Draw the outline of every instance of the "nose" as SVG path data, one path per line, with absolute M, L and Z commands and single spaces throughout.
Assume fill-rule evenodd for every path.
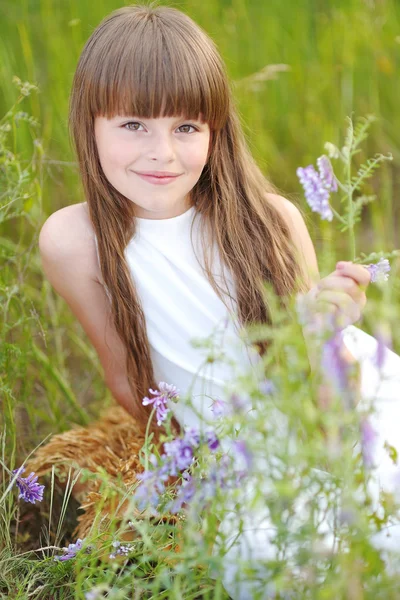
M 149 156 L 151 160 L 160 162 L 161 163 L 165 163 L 172 162 L 175 158 L 175 153 L 174 140 L 167 134 L 161 134 L 152 138 L 150 145 Z

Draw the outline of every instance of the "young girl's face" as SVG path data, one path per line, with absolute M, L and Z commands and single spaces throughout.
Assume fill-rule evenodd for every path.
M 164 117 L 153 119 L 118 116 L 108 119 L 104 116 L 95 118 L 95 137 L 102 169 L 109 182 L 122 194 L 134 203 L 136 217 L 160 219 L 173 217 L 183 213 L 191 206 L 190 192 L 198 180 L 207 161 L 210 143 L 210 130 L 208 124 L 201 121 L 176 117 Z M 160 177 L 166 173 L 169 177 Z

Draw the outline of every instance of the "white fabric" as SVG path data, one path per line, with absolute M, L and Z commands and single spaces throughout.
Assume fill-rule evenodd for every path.
M 194 252 L 190 237 L 190 229 L 195 212 L 194 206 L 180 216 L 163 220 L 137 219 L 137 232 L 126 248 L 126 258 L 139 293 L 146 319 L 147 333 L 150 344 L 156 382 L 163 381 L 176 385 L 182 394 L 178 405 L 172 404 L 171 408 L 183 427 L 201 426 L 200 414 L 212 421 L 211 398 L 221 398 L 225 397 L 224 384 L 232 380 L 236 373 L 246 372 L 251 364 L 255 366 L 259 358 L 255 350 L 245 347 L 236 333 L 233 302 L 228 299 L 229 311 L 219 298 L 208 281 L 196 256 L 202 256 L 198 233 L 198 221 L 194 221 L 193 240 Z M 207 356 L 213 353 L 213 349 L 193 347 L 191 340 L 205 338 L 212 335 L 215 342 L 215 352 L 222 345 L 227 355 L 235 364 L 231 365 L 221 361 L 207 362 Z M 222 283 L 221 265 L 215 252 L 215 271 L 213 266 L 213 271 L 218 283 Z M 231 276 L 226 272 L 230 293 L 235 298 Z
M 257 377 L 258 354 L 243 345 L 235 330 L 233 306 L 228 311 L 210 285 L 196 257 L 201 256 L 196 219 L 193 231 L 194 253 L 189 231 L 196 211 L 194 206 L 180 216 L 162 220 L 137 219 L 137 232 L 126 248 L 126 258 L 139 293 L 146 319 L 147 332 L 151 348 L 156 380 L 175 384 L 180 391 L 180 401 L 171 407 L 182 426 L 202 426 L 201 415 L 212 421 L 211 398 L 224 398 L 228 387 L 223 388 L 242 371 L 247 373 L 251 365 Z M 377 343 L 375 339 L 352 325 L 344 330 L 344 340 L 351 353 L 361 362 L 362 378 L 362 400 L 358 409 L 367 408 L 371 397 L 377 396 L 377 413 L 372 423 L 379 436 L 375 456 L 375 497 L 381 488 L 392 492 L 395 484 L 395 467 L 382 447 L 386 440 L 400 452 L 400 357 L 388 350 L 384 366 L 380 375 L 374 363 Z M 257 569 L 257 559 L 273 558 L 274 551 L 269 540 L 274 533 L 265 511 L 249 514 L 242 534 L 237 537 L 237 520 L 233 514 L 220 524 L 221 530 L 231 540 L 238 538 L 225 558 L 224 586 L 234 600 L 245 600 L 274 597 L 273 588 L 258 590 L 255 583 L 238 572 L 236 559 L 251 559 L 251 565 Z M 234 360 L 236 367 L 219 362 L 206 363 L 207 349 L 193 347 L 191 339 L 208 337 L 213 331 L 216 336 L 216 344 L 221 342 L 221 334 L 225 336 L 224 351 Z M 400 526 L 394 526 L 391 539 L 383 533 L 375 537 L 374 542 L 378 548 L 400 550 Z M 221 265 L 215 253 L 215 274 L 218 278 L 221 274 Z M 374 394 L 381 375 L 387 379 Z M 303 498 L 299 499 L 299 524 L 301 520 Z M 230 292 L 235 297 L 232 281 L 227 274 L 230 285 Z M 190 387 L 197 372 L 194 387 Z M 194 406 L 190 406 L 192 397 Z

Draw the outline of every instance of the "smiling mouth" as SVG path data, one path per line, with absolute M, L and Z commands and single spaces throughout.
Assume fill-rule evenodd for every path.
M 158 178 L 167 177 L 176 177 L 181 175 L 181 174 L 169 172 L 136 172 L 137 174 L 147 176 L 160 177 Z
M 135 172 L 134 173 L 146 181 L 150 183 L 157 184 L 167 184 L 172 182 L 177 179 L 180 175 L 181 174 L 173 175 L 152 175 L 143 173 Z

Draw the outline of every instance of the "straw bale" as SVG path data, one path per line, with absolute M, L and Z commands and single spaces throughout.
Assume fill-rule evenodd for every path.
M 139 453 L 144 443 L 144 434 L 131 415 L 120 406 L 112 406 L 96 421 L 86 427 L 76 427 L 68 431 L 53 436 L 48 443 L 38 449 L 26 464 L 27 470 L 33 471 L 39 476 L 48 474 L 54 465 L 59 482 L 64 482 L 70 469 L 73 473 L 82 468 L 99 474 L 103 469 L 109 477 L 110 484 L 104 492 L 104 477 L 90 478 L 82 484 L 79 480 L 72 493 L 79 502 L 84 513 L 78 517 L 78 525 L 74 533 L 76 537 L 85 538 L 94 523 L 97 512 L 96 526 L 102 530 L 106 530 L 113 516 L 123 516 L 123 511 L 128 507 L 128 500 L 121 501 L 135 482 L 137 473 L 142 472 L 143 468 L 139 460 Z

